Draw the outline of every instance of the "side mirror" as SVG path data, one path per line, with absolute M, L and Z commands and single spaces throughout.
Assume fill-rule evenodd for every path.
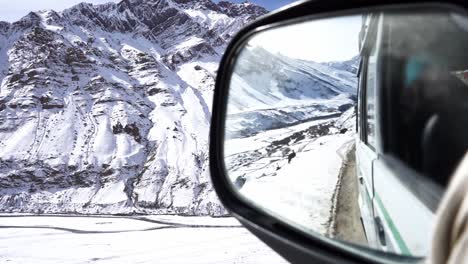
M 451 0 L 449 4 L 430 3 L 383 6 L 371 1 L 319 2 L 312 1 L 301 3 L 263 18 L 247 27 L 236 36 L 226 52 L 219 69 L 214 99 L 210 149 L 211 175 L 216 190 L 225 207 L 252 232 L 290 261 L 297 263 L 316 261 L 323 263 L 367 263 L 420 262 L 429 254 L 435 210 L 451 175 L 468 148 L 468 141 L 465 136 L 468 132 L 468 55 L 465 51 L 468 44 L 468 17 L 461 2 Z

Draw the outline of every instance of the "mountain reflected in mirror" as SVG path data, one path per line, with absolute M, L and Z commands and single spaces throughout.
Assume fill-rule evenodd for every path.
M 323 24 L 305 23 L 263 32 L 252 38 L 239 56 L 231 82 L 229 97 L 228 114 L 226 125 L 225 160 L 230 179 L 244 197 L 287 220 L 296 222 L 306 229 L 331 237 L 342 236 L 362 244 L 367 244 L 363 229 L 359 219 L 357 199 L 357 186 L 355 182 L 349 184 L 340 192 L 340 183 L 354 164 L 353 152 L 356 121 L 355 108 L 357 101 L 357 74 L 359 63 L 357 40 L 360 27 L 360 18 L 351 18 L 352 23 L 345 28 L 354 31 L 353 41 L 349 41 L 346 51 L 331 54 L 327 42 L 338 41 L 340 31 L 328 35 L 328 38 L 293 40 L 302 43 L 298 45 L 291 45 L 291 41 L 277 42 L 283 32 L 320 29 Z M 351 206 L 355 213 L 350 220 L 349 214 L 345 217 L 347 230 L 337 228 L 337 221 L 343 221 L 339 216 L 339 210 L 348 210 L 349 204 L 338 203 L 338 195 L 352 195 L 354 200 Z M 345 22 L 342 18 L 337 21 L 328 21 L 336 27 Z M 302 59 L 296 52 L 302 48 Z M 330 56 L 323 56 L 328 48 Z M 307 52 L 315 47 L 315 52 Z M 341 37 L 347 38 L 348 32 Z M 347 45 L 342 40 L 340 45 Z

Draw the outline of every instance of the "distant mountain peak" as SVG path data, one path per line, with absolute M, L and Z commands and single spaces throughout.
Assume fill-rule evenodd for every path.
M 229 1 L 220 1 L 218 4 L 222 11 L 228 15 L 232 17 L 236 17 L 241 15 L 244 14 L 249 14 L 255 16 L 261 16 L 266 14 L 269 12 L 265 8 L 255 4 L 249 1 L 245 1 L 241 3 L 233 3 Z
M 35 12 L 29 12 L 26 16 L 22 17 L 19 21 L 12 23 L 18 25 L 31 26 L 36 25 L 41 22 L 41 17 Z

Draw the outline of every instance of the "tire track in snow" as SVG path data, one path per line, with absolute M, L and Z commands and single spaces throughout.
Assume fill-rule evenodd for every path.
M 120 233 L 139 232 L 159 230 L 165 229 L 188 228 L 244 228 L 240 226 L 221 226 L 199 225 L 183 225 L 165 226 L 161 226 L 141 229 L 129 230 L 120 230 L 102 231 L 88 230 L 84 230 L 69 228 L 49 226 L 37 225 L 39 226 L 15 226 L 11 225 L 5 226 L 0 225 L 0 229 L 50 229 L 54 230 L 65 231 L 77 234 L 111 234 Z
M 241 225 L 226 225 L 212 224 L 214 225 L 206 224 L 189 224 L 172 221 L 151 219 L 146 217 L 116 216 L 92 215 L 81 216 L 77 215 L 29 215 L 0 215 L 0 218 L 8 218 L 29 217 L 33 218 L 38 217 L 70 218 L 79 218 L 86 217 L 112 219 L 126 219 L 136 221 L 141 221 L 153 224 L 156 226 L 151 227 L 131 229 L 100 231 L 96 230 L 87 230 L 49 225 L 0 225 L 0 229 L 49 229 L 69 232 L 77 234 L 104 234 L 123 233 L 136 232 L 160 230 L 165 229 L 188 228 L 245 228 Z

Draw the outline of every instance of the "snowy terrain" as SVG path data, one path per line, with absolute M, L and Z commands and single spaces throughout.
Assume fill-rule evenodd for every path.
M 122 0 L 121 2 L 96 5 L 81 3 L 59 13 L 51 10 L 32 12 L 15 23 L 0 22 L 0 212 L 63 213 L 167 213 L 223 215 L 225 211 L 218 200 L 209 181 L 208 164 L 208 135 L 214 78 L 222 53 L 230 39 L 242 26 L 267 12 L 264 8 L 248 3 L 238 4 L 222 1 L 216 4 L 209 0 Z
M 249 264 L 260 263 L 271 264 L 287 262 L 253 236 L 233 218 L 186 217 L 170 216 L 120 217 L 98 216 L 90 217 L 62 216 L 11 216 L 1 215 L 0 220 L 0 263 L 58 263 L 62 264 L 75 263 L 174 263 L 226 263 Z
M 292 221 L 306 229 L 326 235 L 331 233 L 335 192 L 344 159 L 354 143 L 354 109 L 350 109 L 340 117 L 317 121 L 311 121 L 290 127 L 265 131 L 251 137 L 231 139 L 226 142 L 225 153 L 227 160 L 227 170 L 232 181 L 241 194 L 258 205 L 273 213 Z M 297 155 L 288 163 L 288 156 L 293 150 Z
M 241 194 L 264 209 L 292 221 L 309 230 L 327 235 L 332 233 L 333 211 L 336 189 L 344 160 L 353 145 L 355 132 L 356 69 L 357 57 L 345 62 L 317 63 L 288 58 L 280 54 L 273 54 L 259 47 L 251 47 L 241 54 L 231 86 L 226 127 L 226 141 L 224 151 L 227 170 L 232 181 Z M 294 151 L 295 157 L 289 162 L 288 158 Z

